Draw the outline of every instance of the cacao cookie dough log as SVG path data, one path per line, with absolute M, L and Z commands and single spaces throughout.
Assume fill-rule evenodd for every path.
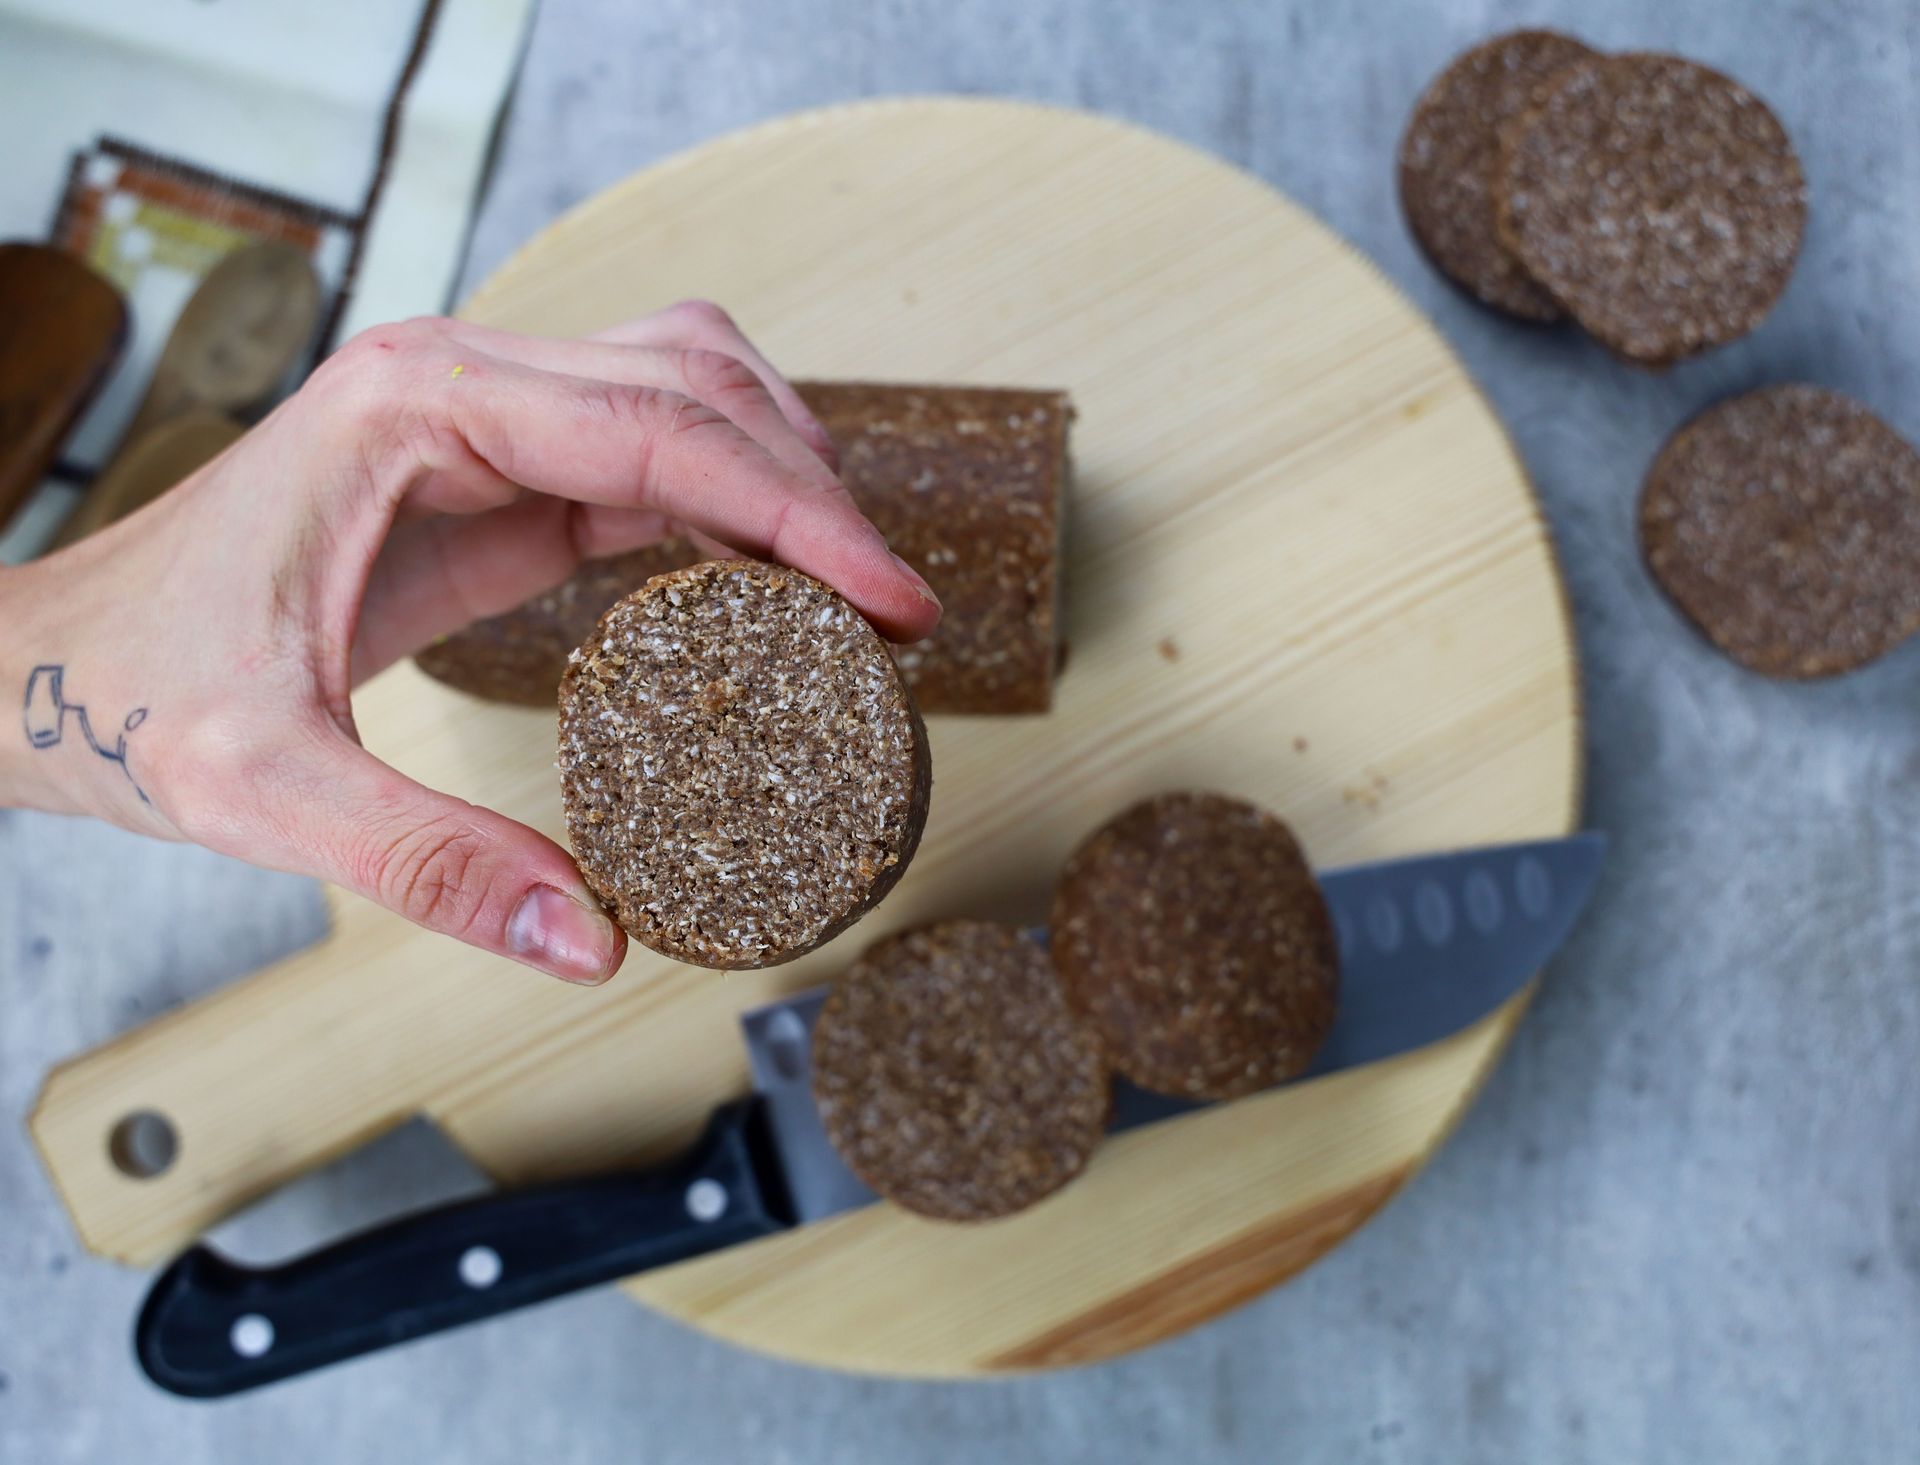
M 1243 801 L 1206 793 L 1175 793 L 1138 803 L 1095 833 L 1071 857 L 1057 886 L 1052 913 L 1052 951 L 1069 1005 L 1093 1025 L 1114 1068 L 1143 1088 L 1191 1099 L 1230 1099 L 1304 1072 L 1333 1024 L 1339 987 L 1335 931 L 1315 877 L 1291 832 L 1279 819 Z
M 1399 195 L 1410 228 L 1428 258 L 1445 275 L 1484 304 L 1529 321 L 1552 322 L 1564 318 L 1556 299 L 1533 280 L 1499 236 L 1493 192 L 1502 128 L 1527 108 L 1538 84 L 1568 64 L 1597 54 L 1575 38 L 1545 30 L 1520 30 L 1495 37 L 1459 57 L 1431 83 L 1416 104 L 1401 142 L 1398 163 Z
M 1578 60 L 1544 83 L 1533 107 L 1504 132 L 1496 190 L 1501 236 L 1532 277 L 1552 293 L 1585 329 L 1620 356 L 1643 365 L 1664 366 L 1740 337 L 1757 326 L 1785 288 L 1797 257 L 1806 217 L 1806 186 L 1800 163 L 1779 119 L 1750 91 L 1717 72 L 1673 56 L 1627 54 Z
M 1111 1082 L 1096 1040 L 1067 1009 L 1045 950 L 1011 929 L 983 922 L 955 921 L 895 935 L 870 949 L 838 983 L 823 1006 L 813 1037 L 813 1085 L 823 1125 L 846 1164 L 878 1193 L 915 1212 L 952 1222 L 989 1219 L 1029 1207 L 1079 1174 L 1106 1128 Z
M 1846 672 L 1886 653 L 1920 628 L 1920 454 L 1866 407 L 1840 394 L 1804 384 L 1765 388 L 1713 406 L 1680 429 L 1657 456 L 1644 483 L 1640 506 L 1640 538 L 1649 569 L 1667 594 L 1719 650 L 1753 671 L 1780 678 L 1809 678 Z
M 1045 712 L 1051 704 L 1060 632 L 1061 550 L 1069 473 L 1070 401 L 1061 392 L 855 383 L 800 383 L 797 389 L 840 448 L 842 482 L 898 553 L 926 578 L 943 604 L 942 622 L 932 637 L 895 653 L 923 713 L 998 714 Z
M 609 609 L 571 661 L 560 685 L 560 766 L 566 827 L 583 876 L 632 937 L 669 958 L 715 968 L 758 968 L 792 960 L 832 938 L 879 902 L 903 874 L 919 841 L 931 796 L 931 767 L 924 726 L 884 641 L 840 595 L 797 571 L 750 561 L 709 561 L 657 577 Z
M 430 676 L 467 693 L 488 700 L 551 709 L 569 656 L 590 634 L 607 608 L 654 576 L 699 561 L 700 553 L 685 540 L 673 539 L 621 555 L 585 562 L 565 582 L 502 614 L 482 620 L 421 650 L 413 659 Z

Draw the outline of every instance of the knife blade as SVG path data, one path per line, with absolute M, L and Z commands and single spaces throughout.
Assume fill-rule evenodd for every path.
M 1296 1083 L 1416 1050 L 1472 1025 L 1520 992 L 1559 947 L 1587 900 L 1604 854 L 1604 835 L 1585 833 L 1567 838 L 1386 861 L 1323 873 L 1320 884 L 1334 920 L 1340 952 L 1341 982 L 1336 1023 L 1308 1072 L 1287 1082 Z M 763 1098 L 793 1204 L 802 1224 L 871 1202 L 878 1197 L 842 1164 L 821 1124 L 811 1093 L 810 1034 L 828 989 L 823 986 L 746 1013 L 741 1018 L 755 1090 Z M 1110 1134 L 1210 1106 L 1156 1094 L 1116 1078 Z
M 189 1249 L 155 1280 L 135 1325 L 135 1354 L 158 1386 L 189 1398 L 224 1396 L 585 1288 L 780 1232 L 874 1202 L 876 1196 L 841 1164 L 821 1125 L 811 1092 L 810 1038 L 826 989 L 815 989 L 743 1014 L 741 1023 L 755 1090 L 716 1110 L 696 1144 L 664 1166 L 491 1195 L 402 1218 L 275 1267 L 244 1267 L 201 1245 Z M 1589 835 L 1390 861 L 1325 873 L 1321 881 L 1338 931 L 1342 972 L 1339 1016 L 1317 1060 L 1296 1083 L 1418 1049 L 1472 1025 L 1520 992 L 1562 943 L 1591 892 L 1605 847 L 1602 835 Z M 1111 1131 L 1162 1121 L 1203 1106 L 1157 1095 L 1117 1082 Z

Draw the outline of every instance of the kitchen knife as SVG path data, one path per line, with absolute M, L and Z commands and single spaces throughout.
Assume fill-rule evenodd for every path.
M 403 1218 L 281 1265 L 251 1269 L 196 1245 L 161 1273 L 134 1329 L 136 1353 L 149 1378 L 171 1392 L 193 1397 L 223 1396 L 571 1292 L 791 1229 L 875 1201 L 875 1195 L 840 1163 L 820 1123 L 811 1092 L 810 1035 L 826 989 L 815 989 L 742 1015 L 754 1091 L 716 1110 L 695 1145 L 668 1165 L 492 1195 Z M 1332 1032 L 1305 1080 L 1415 1050 L 1470 1026 L 1518 993 L 1561 944 L 1591 892 L 1605 844 L 1597 833 L 1393 861 L 1325 873 L 1321 882 L 1336 923 L 1341 953 L 1340 1009 Z M 1111 1130 L 1131 1129 L 1201 1107 L 1118 1083 Z

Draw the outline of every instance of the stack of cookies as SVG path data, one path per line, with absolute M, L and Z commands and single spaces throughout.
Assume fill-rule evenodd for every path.
M 1523 319 L 1547 323 L 1569 317 L 1619 356 L 1642 366 L 1662 368 L 1743 336 L 1758 325 L 1785 288 L 1798 253 L 1806 216 L 1806 183 L 1799 161 L 1780 121 L 1758 97 L 1717 71 L 1677 57 L 1646 53 L 1602 54 L 1567 36 L 1547 31 L 1519 31 L 1496 37 L 1460 57 L 1431 84 L 1415 106 L 1399 152 L 1399 188 L 1413 234 L 1438 268 L 1482 303 Z
M 1564 34 L 1529 29 L 1496 36 L 1452 62 L 1418 99 L 1399 148 L 1399 190 L 1409 226 L 1426 254 L 1445 275 L 1484 304 L 1521 319 L 1549 324 L 1570 317 L 1624 360 L 1659 369 L 1753 331 L 1784 291 L 1798 253 L 1807 213 L 1805 175 L 1782 125 L 1762 101 L 1727 76 L 1678 57 L 1643 53 L 1603 54 Z M 1794 383 L 1764 388 L 1712 406 L 1687 423 L 1660 452 L 1643 484 L 1639 514 L 1642 551 L 1656 583 L 1714 646 L 1747 669 L 1780 679 L 1830 676 L 1866 665 L 1920 632 L 1920 453 L 1863 404 L 1816 386 Z

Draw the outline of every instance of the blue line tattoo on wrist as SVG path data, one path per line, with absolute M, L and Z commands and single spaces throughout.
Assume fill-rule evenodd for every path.
M 67 701 L 63 694 L 64 664 L 44 664 L 34 668 L 27 683 L 23 705 L 23 723 L 30 746 L 41 752 L 60 745 L 70 716 L 90 749 L 101 758 L 118 765 L 142 803 L 151 803 L 133 773 L 128 760 L 127 736 L 141 726 L 149 713 L 145 707 L 134 709 L 124 720 L 121 731 L 111 746 L 103 745 L 95 735 L 85 706 Z

